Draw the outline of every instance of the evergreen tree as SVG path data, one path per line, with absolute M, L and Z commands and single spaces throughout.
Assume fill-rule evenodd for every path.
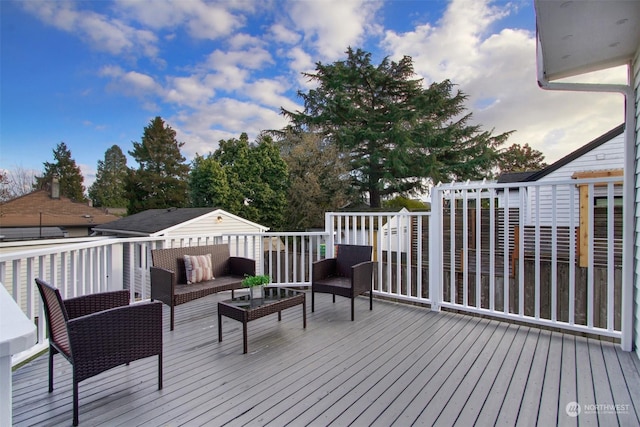
M 58 177 L 60 188 L 60 195 L 68 198 L 74 201 L 82 202 L 86 200 L 85 195 L 84 178 L 80 169 L 71 155 L 71 152 L 64 142 L 60 142 L 53 151 L 54 163 L 44 162 L 44 171 L 42 176 L 36 178 L 36 188 L 47 188 L 51 183 L 54 176 Z
M 99 207 L 124 208 L 127 207 L 127 200 L 125 192 L 125 183 L 127 175 L 127 160 L 119 146 L 114 145 L 105 152 L 104 161 L 99 160 L 97 166 L 96 180 L 90 188 L 88 192 L 94 206 Z
M 226 173 L 221 164 L 210 154 L 206 157 L 196 155 L 195 159 L 193 160 L 189 177 L 189 189 L 192 207 L 215 207 L 226 208 L 230 194 L 230 189 Z
M 129 169 L 125 186 L 128 202 L 128 213 L 132 214 L 149 209 L 157 208 L 184 207 L 188 204 L 188 181 L 189 165 L 184 163 L 186 159 L 181 155 L 180 148 L 185 144 L 176 140 L 176 132 L 158 116 L 145 127 L 141 142 L 133 142 L 133 150 L 128 152 L 139 164 L 138 169 Z
M 436 182 L 442 180 L 477 178 L 488 175 L 494 162 L 497 146 L 507 138 L 509 133 L 493 136 L 488 132 L 482 132 L 479 126 L 468 126 L 471 114 L 463 114 L 466 97 L 461 91 L 453 92 L 453 84 L 447 80 L 424 89 L 422 79 L 416 79 L 411 58 L 406 56 L 396 63 L 386 58 L 377 66 L 371 64 L 371 54 L 359 49 L 348 48 L 346 60 L 327 65 L 317 63 L 315 73 L 304 74 L 318 86 L 306 93 L 299 93 L 305 104 L 304 112 L 282 111 L 298 131 L 318 131 L 333 141 L 348 160 L 354 185 L 363 193 L 369 192 L 371 207 L 380 207 L 382 197 L 398 194 L 403 195 L 422 191 L 427 177 Z

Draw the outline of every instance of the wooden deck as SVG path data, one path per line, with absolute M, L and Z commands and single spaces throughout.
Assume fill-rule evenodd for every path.
M 301 305 L 284 311 L 280 323 L 275 314 L 249 323 L 249 354 L 242 355 L 242 324 L 223 317 L 223 343 L 217 340 L 216 300 L 230 297 L 226 292 L 177 307 L 175 331 L 168 331 L 168 310 L 165 306 L 164 389 L 157 391 L 157 358 L 150 358 L 117 368 L 80 383 L 80 426 L 169 426 L 312 425 L 316 426 L 501 425 L 567 425 L 640 426 L 640 364 L 633 354 L 624 352 L 611 343 L 448 312 L 435 313 L 424 308 L 375 299 L 373 312 L 368 311 L 368 298 L 360 297 L 356 302 L 356 322 L 350 322 L 349 300 L 338 297 L 335 306 L 327 294 L 316 295 L 316 313 L 310 313 L 310 294 L 307 299 L 308 328 L 303 329 Z M 54 393 L 47 393 L 47 358 L 46 354 L 13 372 L 13 425 L 69 426 L 72 420 L 70 366 L 61 356 L 56 356 Z M 566 407 L 572 402 L 581 404 L 579 417 L 568 417 Z

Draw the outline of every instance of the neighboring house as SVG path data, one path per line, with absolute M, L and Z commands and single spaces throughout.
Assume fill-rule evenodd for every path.
M 265 233 L 269 228 L 235 215 L 218 208 L 169 208 L 167 209 L 152 209 L 128 216 L 95 228 L 95 232 L 105 236 L 128 237 L 154 237 L 193 236 L 194 240 L 192 244 L 197 245 L 199 239 L 215 235 L 246 233 Z M 149 248 L 138 244 L 133 255 L 135 274 L 136 287 L 141 286 L 148 282 L 148 273 L 151 262 Z M 258 251 L 265 249 L 258 246 L 251 248 L 243 248 L 244 242 L 230 241 L 230 249 L 232 255 L 248 256 L 259 260 Z M 123 268 L 127 269 L 131 268 L 131 249 L 128 245 L 124 250 Z M 130 283 L 125 283 L 125 287 L 129 287 Z
M 636 195 L 640 190 L 640 172 L 636 155 L 640 150 L 640 139 L 638 131 L 638 124 L 640 117 L 640 1 L 588 1 L 558 2 L 543 0 L 534 0 L 536 15 L 537 41 L 537 62 L 538 82 L 542 89 L 620 93 L 625 97 L 624 168 L 626 172 L 624 179 L 624 214 L 623 221 L 625 230 L 623 270 L 622 275 L 622 336 L 621 345 L 624 350 L 630 351 L 634 349 L 640 359 L 640 258 L 640 200 Z M 597 83 L 580 83 L 578 78 L 573 78 L 571 82 L 562 79 L 619 66 L 627 67 L 628 82 L 619 84 Z
M 51 190 L 38 190 L 0 204 L 0 241 L 15 241 L 72 237 L 85 237 L 92 234 L 94 227 L 116 220 L 118 216 L 109 214 L 100 209 L 92 207 L 85 203 L 79 203 L 59 195 L 59 189 L 54 185 Z
M 554 198 L 552 194 L 554 182 L 571 180 L 571 179 L 619 176 L 621 181 L 614 186 L 615 205 L 621 206 L 622 198 L 622 181 L 624 162 L 624 123 L 613 129 L 543 169 L 538 171 L 521 172 L 504 174 L 499 177 L 497 182 L 501 184 L 529 182 L 550 185 L 541 185 L 537 191 L 534 186 L 522 190 L 522 195 L 515 189 L 500 195 L 499 200 L 499 207 L 517 207 L 521 205 L 520 197 L 524 197 L 525 220 L 528 224 L 536 219 L 535 212 L 530 212 L 528 206 L 536 206 L 535 197 L 540 197 L 540 222 L 544 225 L 550 225 L 552 221 L 552 215 L 555 209 L 557 225 L 569 225 L 569 218 L 567 214 L 571 196 L 566 186 L 558 187 Z M 594 206 L 606 207 L 607 197 L 607 186 L 598 186 L 593 189 Z M 574 207 L 579 204 L 580 199 L 584 199 L 590 195 L 580 193 L 588 190 L 587 186 L 578 188 L 573 196 Z

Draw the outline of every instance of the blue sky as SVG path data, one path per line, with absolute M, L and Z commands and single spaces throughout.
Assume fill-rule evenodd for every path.
M 185 143 L 182 152 L 187 159 L 216 150 L 218 140 L 236 137 L 246 131 L 252 139 L 263 129 L 276 129 L 286 125 L 279 108 L 302 109 L 297 93 L 311 88 L 300 73 L 313 70 L 316 62 L 328 63 L 343 59 L 347 46 L 371 51 L 377 63 L 386 55 L 394 59 L 412 55 L 416 72 L 427 84 L 449 78 L 468 96 L 467 109 L 483 128 L 497 132 L 517 130 L 508 143 L 528 144 L 541 151 L 551 163 L 623 122 L 623 100 L 620 95 L 549 92 L 539 89 L 535 80 L 535 18 L 533 0 L 495 1 L 476 0 L 372 1 L 357 0 L 255 1 L 250 0 L 206 1 L 199 0 L 37 1 L 1 1 L 0 11 L 0 169 L 31 169 L 42 171 L 44 162 L 52 162 L 55 145 L 64 141 L 83 172 L 87 186 L 93 182 L 97 163 L 114 143 L 127 153 L 153 117 L 160 116 L 177 131 L 178 140 Z M 616 69 L 593 77 L 599 81 L 624 81 L 625 73 Z M 129 157 L 130 168 L 138 165 Z

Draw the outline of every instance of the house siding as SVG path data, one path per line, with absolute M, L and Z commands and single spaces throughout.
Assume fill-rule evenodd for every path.
M 635 123 L 633 123 L 635 131 L 635 181 L 635 221 L 634 258 L 634 281 L 634 318 L 633 322 L 634 328 L 634 345 L 636 354 L 640 359 L 640 245 L 637 243 L 640 242 L 640 174 L 639 165 L 640 141 L 638 124 L 640 123 L 640 44 L 633 62 L 632 82 L 635 90 L 635 100 L 634 104 L 635 110 Z
M 560 185 L 556 187 L 556 197 L 554 202 L 552 194 L 554 182 L 571 180 L 574 173 L 579 172 L 620 169 L 624 168 L 624 132 L 536 181 L 540 185 L 537 191 L 536 186 L 528 187 L 525 191 L 524 200 L 525 224 L 533 224 L 536 220 L 536 214 L 531 207 L 536 206 L 538 196 L 540 200 L 539 210 L 540 214 L 540 224 L 544 226 L 551 225 L 555 214 L 557 226 L 570 226 L 570 188 L 566 185 Z M 508 204 L 511 208 L 520 206 L 520 200 L 519 191 L 511 189 L 508 193 Z M 607 197 L 607 187 L 595 187 L 594 192 L 594 197 L 600 196 Z M 573 208 L 575 213 L 579 212 L 579 195 L 577 190 L 573 194 L 574 199 Z M 614 190 L 614 196 L 622 196 L 623 189 L 621 185 L 615 185 Z
M 200 235 L 223 234 L 256 233 L 261 231 L 260 227 L 253 226 L 245 221 L 221 213 L 204 217 L 195 221 L 189 222 L 173 229 L 165 234 L 167 236 L 183 236 L 192 235 L 196 236 Z M 258 259 L 258 251 L 261 249 L 260 242 L 256 242 L 255 247 L 248 248 L 245 252 L 244 242 L 230 241 L 230 251 L 231 255 L 248 256 L 248 257 Z M 222 222 L 218 224 L 217 219 L 218 215 L 222 217 Z

